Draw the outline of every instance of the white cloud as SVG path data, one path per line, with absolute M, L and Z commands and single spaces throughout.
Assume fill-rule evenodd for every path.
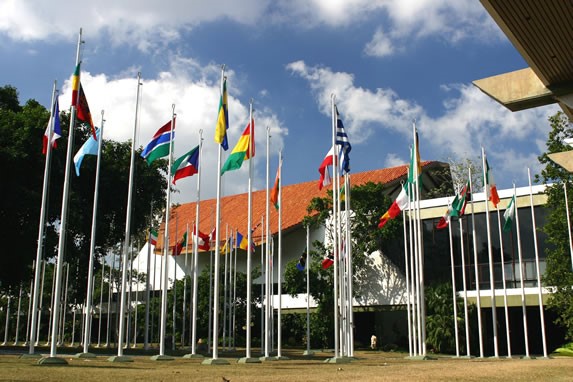
M 394 167 L 402 165 L 409 163 L 408 162 L 399 157 L 398 154 L 394 153 L 388 153 L 385 158 L 384 162 L 384 166 L 389 168 L 390 167 Z
M 326 115 L 330 114 L 329 103 L 331 94 L 336 94 L 338 107 L 343 116 L 347 132 L 353 144 L 368 144 L 367 137 L 375 140 L 376 136 L 382 137 L 385 132 L 398 133 L 409 139 L 411 130 L 411 120 L 415 117 L 420 137 L 421 159 L 436 160 L 475 158 L 480 157 L 482 145 L 487 150 L 492 166 L 500 169 L 500 174 L 495 176 L 499 179 L 516 179 L 523 183 L 523 173 L 520 169 L 529 166 L 537 172 L 539 168 L 537 157 L 542 151 L 550 129 L 547 119 L 559 109 L 556 105 L 516 112 L 511 112 L 494 101 L 471 84 L 462 84 L 443 86 L 447 97 L 443 103 L 443 113 L 437 117 L 432 117 L 422 108 L 409 100 L 401 98 L 393 89 L 380 89 L 370 90 L 355 86 L 353 76 L 348 73 L 333 71 L 329 68 L 317 66 L 308 66 L 302 61 L 297 61 L 286 66 L 292 73 L 306 80 L 314 94 L 319 110 Z M 386 164 L 397 163 L 397 158 L 393 152 L 386 155 Z M 503 186 L 511 186 L 504 182 Z
M 213 138 L 220 95 L 219 68 L 213 65 L 201 68 L 190 60 L 182 58 L 176 58 L 169 71 L 161 72 L 156 78 L 142 78 L 139 119 L 136 146 L 145 146 L 156 131 L 171 119 L 173 103 L 177 115 L 174 157 L 176 158 L 199 144 L 199 130 L 203 130 L 202 192 L 201 198 L 213 198 L 216 194 L 217 153 L 218 147 Z M 100 126 L 101 110 L 105 110 L 105 123 L 104 138 L 119 141 L 126 141 L 132 139 L 135 120 L 136 94 L 137 89 L 136 72 L 112 79 L 103 74 L 93 74 L 89 72 L 82 72 L 81 82 L 87 97 L 95 124 Z M 265 126 L 271 126 L 273 141 L 271 155 L 276 156 L 277 150 L 283 146 L 283 136 L 288 133 L 271 109 L 263 108 L 255 113 L 256 137 L 259 144 L 256 159 L 264 164 L 265 150 L 260 148 L 266 134 Z M 228 99 L 230 124 L 228 134 L 229 154 L 248 122 L 248 101 L 234 97 L 234 89 L 230 86 Z M 232 194 L 246 191 L 247 185 L 245 172 L 248 166 L 243 165 L 243 169 L 225 175 L 226 180 L 224 194 Z M 174 202 L 194 201 L 196 197 L 196 177 L 179 180 L 176 188 L 181 191 L 173 196 Z M 64 84 L 63 91 L 60 97 L 61 105 L 69 104 L 71 97 L 71 83 L 68 79 Z M 190 65 L 190 72 L 183 70 L 182 59 Z M 229 84 L 233 82 L 234 72 L 227 72 Z M 254 180 L 255 184 L 263 184 L 263 180 L 259 177 Z M 223 154 L 224 161 L 228 154 Z
M 372 56 L 382 57 L 390 55 L 394 52 L 395 48 L 393 45 L 392 40 L 383 32 L 382 28 L 378 28 L 373 37 L 371 41 L 367 43 L 364 49 L 365 54 Z

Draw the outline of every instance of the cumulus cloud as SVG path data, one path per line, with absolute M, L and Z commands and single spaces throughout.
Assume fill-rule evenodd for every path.
M 390 55 L 394 52 L 395 48 L 392 41 L 386 33 L 381 29 L 383 28 L 378 28 L 373 37 L 371 41 L 367 43 L 364 49 L 365 54 L 372 56 L 382 57 Z
M 173 103 L 177 115 L 174 157 L 176 158 L 199 144 L 199 131 L 202 130 L 203 142 L 202 178 L 201 193 L 202 199 L 216 196 L 216 183 L 218 146 L 214 141 L 214 132 L 220 95 L 220 68 L 214 65 L 201 68 L 190 59 L 176 58 L 169 70 L 160 73 L 154 78 L 142 78 L 140 105 L 136 138 L 136 147 L 145 146 L 157 130 L 171 119 Z M 131 140 L 135 123 L 136 96 L 137 88 L 136 72 L 110 78 L 100 73 L 87 72 L 82 72 L 81 79 L 96 125 L 100 125 L 100 111 L 104 109 L 105 125 L 104 138 L 119 141 Z M 266 134 L 265 126 L 270 126 L 273 137 L 273 148 L 270 154 L 274 156 L 283 145 L 283 138 L 287 131 L 273 111 L 267 108 L 261 108 L 255 115 L 255 132 L 259 142 L 264 142 L 263 138 Z M 228 133 L 230 152 L 248 122 L 249 109 L 248 100 L 239 99 L 230 86 L 228 101 L 229 107 L 230 127 Z M 240 170 L 225 174 L 225 182 L 224 195 L 247 191 L 246 172 L 247 166 Z M 187 178 L 179 181 L 176 187 L 180 192 L 173 195 L 174 202 L 196 200 L 196 178 Z M 65 81 L 60 98 L 60 105 L 68 104 L 71 99 L 71 81 Z M 258 149 L 256 157 L 256 161 L 265 161 L 265 150 Z M 190 71 L 185 71 L 180 63 L 182 59 L 190 64 Z M 254 180 L 255 184 L 263 185 L 263 179 L 259 177 Z M 234 72 L 227 72 L 231 84 L 233 80 Z
M 367 144 L 366 138 L 382 137 L 384 133 L 399 133 L 408 139 L 412 119 L 416 119 L 419 133 L 422 159 L 438 160 L 476 158 L 480 156 L 482 145 L 487 150 L 492 167 L 496 166 L 496 179 L 515 179 L 524 180 L 522 172 L 526 165 L 535 170 L 539 168 L 537 157 L 542 151 L 550 128 L 547 118 L 558 110 L 558 106 L 554 105 L 513 113 L 492 100 L 473 85 L 467 84 L 458 84 L 443 86 L 445 97 L 441 114 L 435 117 L 430 116 L 422 107 L 411 101 L 403 98 L 391 89 L 366 89 L 356 86 L 352 74 L 335 71 L 327 67 L 306 65 L 303 61 L 296 61 L 286 66 L 291 73 L 306 80 L 314 96 L 319 110 L 326 115 L 330 114 L 329 104 L 331 94 L 336 94 L 338 107 L 344 118 L 346 129 L 354 145 Z M 398 163 L 398 157 L 393 153 L 387 153 L 386 164 Z

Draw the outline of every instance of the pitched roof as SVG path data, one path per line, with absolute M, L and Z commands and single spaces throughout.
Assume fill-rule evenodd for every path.
M 282 231 L 284 232 L 300 224 L 308 214 L 306 209 L 312 199 L 316 197 L 326 197 L 328 188 L 318 189 L 318 180 L 282 186 L 282 215 L 281 219 Z M 226 196 L 221 198 L 221 210 L 220 239 L 222 244 L 226 237 L 226 229 L 237 230 L 246 237 L 248 230 L 247 226 L 248 218 L 248 193 Z M 408 164 L 395 167 L 375 170 L 358 173 L 351 173 L 350 179 L 352 186 L 361 185 L 369 182 L 385 184 L 389 189 L 389 194 L 393 195 L 400 185 L 400 181 L 407 176 Z M 183 252 L 192 251 L 192 232 L 196 214 L 196 202 L 190 202 L 173 207 L 170 216 L 170 245 L 174 246 L 175 240 L 181 240 L 189 223 L 189 231 L 188 248 L 184 248 Z M 266 223 L 260 224 L 266 212 L 266 190 L 252 191 L 252 228 L 257 227 L 253 232 L 253 240 L 257 245 L 261 242 L 262 226 Z M 200 231 L 207 234 L 215 228 L 216 199 L 200 200 Z M 278 212 L 271 203 L 270 208 L 270 230 L 273 235 L 278 232 Z M 160 253 L 163 247 L 164 223 L 162 223 L 158 235 L 156 253 Z M 433 164 L 442 165 L 440 162 L 426 161 L 421 164 L 425 169 Z

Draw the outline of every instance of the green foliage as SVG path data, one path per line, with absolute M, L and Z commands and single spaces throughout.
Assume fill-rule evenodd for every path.
M 41 152 L 43 135 L 49 118 L 49 112 L 36 101 L 30 100 L 20 107 L 16 88 L 5 86 L 0 89 L 0 169 L 3 182 L 0 192 L 0 231 L 4 236 L 4 251 L 10 255 L 0 257 L 0 280 L 2 287 L 15 286 L 30 279 L 32 260 L 36 259 L 39 220 L 44 175 L 45 157 Z M 96 240 L 96 259 L 112 251 L 121 251 L 120 246 L 124 239 L 131 143 L 109 141 L 104 139 L 99 192 Z M 65 249 L 65 258 L 76 276 L 70 279 L 70 292 L 81 302 L 85 296 L 95 180 L 96 156 L 86 156 L 82 165 L 80 178 L 76 176 L 72 167 Z M 164 179 L 166 161 L 156 161 L 149 167 L 140 156 L 136 154 L 133 204 L 131 212 L 132 221 L 131 232 L 134 237 L 142 242 L 149 222 L 151 201 L 154 201 L 155 211 L 159 211 L 165 200 Z M 62 137 L 57 142 L 57 149 L 53 150 L 50 174 L 43 255 L 47 260 L 57 255 L 58 229 L 60 218 L 69 126 L 69 113 L 62 112 L 61 116 Z M 89 136 L 89 129 L 84 126 L 77 126 L 74 136 L 74 154 Z
M 571 147 L 563 143 L 563 139 L 573 137 L 573 130 L 568 119 L 561 111 L 548 119 L 552 128 L 546 144 L 547 152 L 541 155 L 538 159 L 545 166 L 540 175 L 535 176 L 537 182 L 553 182 L 553 186 L 547 187 L 546 192 L 548 199 L 546 206 L 548 212 L 546 225 L 541 228 L 547 235 L 552 248 L 547 250 L 546 265 L 546 271 L 543 278 L 543 285 L 554 287 L 554 292 L 549 296 L 548 306 L 558 314 L 555 323 L 565 328 L 567 339 L 573 339 L 573 288 L 573 275 L 569 245 L 569 240 L 563 184 L 567 184 L 569 207 L 573 203 L 571 186 L 572 174 L 550 160 L 547 154 L 571 150 Z

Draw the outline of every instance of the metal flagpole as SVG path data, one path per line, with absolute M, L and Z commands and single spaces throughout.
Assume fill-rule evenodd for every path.
M 109 267 L 108 288 L 108 297 L 107 312 L 106 335 L 106 342 L 105 347 L 108 348 L 110 344 L 110 330 L 111 308 L 111 291 L 113 272 L 112 274 L 114 267 L 115 269 L 115 251 L 112 256 L 112 261 Z
M 98 312 L 99 317 L 98 322 L 98 338 L 97 347 L 99 348 L 101 345 L 101 337 L 102 315 L 103 293 L 104 283 L 105 263 L 102 263 L 101 275 L 100 294 L 100 300 Z
M 409 246 L 410 268 L 410 287 L 411 295 L 408 297 L 411 299 L 412 321 L 412 333 L 413 355 L 416 356 L 419 354 L 417 323 L 418 318 L 417 311 L 417 294 L 415 281 L 416 279 L 416 261 L 414 244 L 414 239 L 413 208 L 412 197 L 411 199 L 412 191 L 411 183 L 409 181 L 406 185 L 408 188 L 408 213 L 409 235 Z
M 227 280 L 228 268 L 228 264 L 229 252 L 228 254 L 229 246 L 229 233 L 228 224 L 226 224 L 226 237 L 225 241 L 223 254 L 224 258 L 223 275 L 223 285 L 224 283 L 223 292 L 223 307 L 222 344 L 223 349 L 227 348 L 226 347 L 227 333 L 227 297 L 228 285 Z
M 414 259 L 414 276 L 413 278 L 415 290 L 416 312 L 416 321 L 417 339 L 418 355 L 424 355 L 422 341 L 423 341 L 421 323 L 421 301 L 420 270 L 420 257 L 418 256 L 419 250 L 419 239 L 418 241 L 419 233 L 419 227 L 417 223 L 417 216 L 416 212 L 417 210 L 414 184 L 409 184 L 411 190 L 414 194 L 412 217 L 413 223 L 413 233 L 414 249 L 413 253 Z
M 153 199 L 150 204 L 150 220 L 148 232 L 147 249 L 146 279 L 146 295 L 145 299 L 146 303 L 145 312 L 145 319 L 144 342 L 144 350 L 149 350 L 149 340 L 150 308 L 150 291 L 151 283 L 150 279 L 151 265 L 150 266 L 151 258 L 151 234 L 153 215 Z
M 56 268 L 56 286 L 53 300 L 59 303 L 61 292 L 61 279 L 62 267 L 64 259 L 66 233 L 67 227 L 69 191 L 71 181 L 70 179 L 72 158 L 72 154 L 74 146 L 74 136 L 76 112 L 75 106 L 72 106 L 71 111 L 69 133 L 64 180 L 64 186 L 62 200 L 62 208 L 60 216 L 60 232 L 58 246 L 58 254 Z M 57 340 L 59 319 L 59 309 L 52 309 L 52 338 L 50 352 L 50 356 L 43 358 L 38 362 L 41 364 L 67 364 L 64 358 L 56 358 L 57 350 Z M 82 30 L 80 29 L 77 46 L 76 59 L 76 68 L 80 63 L 80 48 L 82 41 Z
M 265 307 L 262 301 L 264 300 L 265 292 L 265 286 L 262 280 L 266 280 L 266 271 L 264 263 L 264 244 L 263 244 L 266 239 L 266 234 L 264 230 L 264 215 L 261 215 L 261 248 L 260 253 L 261 275 L 260 280 L 261 278 L 261 290 L 260 294 L 261 302 L 260 315 L 261 321 L 260 348 L 261 354 L 264 354 L 264 349 L 266 340 L 265 335 Z
M 408 342 L 409 356 L 412 357 L 413 356 L 412 335 L 412 319 L 411 315 L 410 292 L 410 287 L 409 283 L 410 277 L 409 267 L 409 263 L 408 256 L 409 258 L 408 245 L 407 227 L 406 222 L 406 214 L 405 212 L 402 214 L 403 218 L 403 227 L 404 243 L 405 265 L 406 294 L 407 319 L 408 325 Z
M 573 268 L 573 241 L 571 229 L 571 223 L 569 210 L 568 199 L 567 186 L 567 182 L 564 182 L 563 184 L 565 200 L 566 212 L 567 222 L 569 241 L 570 257 L 571 255 L 572 270 Z
M 334 359 L 338 359 L 340 356 L 340 349 L 339 345 L 340 339 L 339 327 L 338 290 L 338 274 L 339 258 L 337 230 L 337 197 L 336 180 L 340 177 L 335 173 L 338 169 L 338 164 L 335 141 L 336 139 L 336 127 L 335 104 L 335 95 L 331 94 L 331 113 L 332 131 L 333 163 L 333 187 L 332 192 L 333 196 L 332 219 L 332 237 L 334 265 L 334 283 L 333 287 L 334 313 Z
M 477 307 L 478 325 L 479 347 L 480 354 L 480 358 L 484 358 L 483 343 L 482 327 L 481 306 L 481 301 L 479 270 L 476 231 L 475 227 L 474 204 L 473 197 L 472 198 L 471 202 L 472 230 L 473 249 L 474 257 L 475 283 L 476 283 Z M 471 172 L 471 168 L 468 167 L 469 180 L 470 184 L 470 189 L 473 196 L 473 190 Z
M 170 138 L 168 160 L 168 168 L 166 194 L 166 204 L 165 225 L 164 234 L 163 257 L 162 262 L 163 266 L 162 277 L 161 319 L 160 326 L 160 348 L 159 355 L 153 356 L 151 360 L 172 360 L 173 358 L 165 355 L 165 347 L 167 320 L 168 279 L 168 274 L 169 238 L 169 231 L 171 195 L 171 173 L 174 139 L 173 135 L 175 122 L 175 104 L 172 104 L 172 116 L 170 130 Z
M 548 358 L 546 339 L 545 326 L 544 308 L 542 294 L 542 289 L 540 268 L 538 248 L 537 235 L 537 231 L 534 208 L 533 201 L 533 196 L 531 176 L 530 170 L 528 167 L 528 174 L 530 197 L 530 204 L 532 219 L 532 227 L 534 243 L 535 257 L 536 268 L 536 272 L 538 291 L 538 298 L 541 328 L 543 349 L 544 358 Z
M 32 293 L 34 286 L 34 281 L 33 278 L 30 282 L 30 286 L 28 294 L 28 309 L 27 313 L 26 334 L 26 338 L 24 346 L 29 346 L 30 338 L 30 327 L 31 315 L 32 297 Z M 35 265 L 37 261 L 33 260 L 32 269 L 36 270 L 35 269 Z
M 218 331 L 219 319 L 219 279 L 220 257 L 220 238 L 221 200 L 221 166 L 222 146 L 218 145 L 217 170 L 217 197 L 215 218 L 216 220 L 215 225 L 216 229 L 215 236 L 214 283 L 213 292 L 214 292 L 213 301 L 213 318 L 212 359 L 203 361 L 209 364 L 228 364 L 228 362 L 224 360 L 218 360 L 218 343 L 219 335 Z M 223 95 L 224 71 L 224 67 L 223 65 L 221 75 L 221 92 Z
M 492 326 L 494 349 L 494 357 L 499 358 L 497 323 L 495 288 L 493 256 L 491 245 L 491 233 L 489 211 L 489 181 L 487 172 L 488 170 L 486 155 L 483 147 L 482 148 L 482 171 L 484 179 L 485 198 L 484 198 L 486 222 L 487 242 L 490 283 L 492 312 Z
M 104 118 L 104 112 L 102 109 L 101 114 L 101 120 L 98 139 L 97 159 L 96 168 L 94 192 L 94 196 L 90 245 L 90 251 L 88 265 L 88 278 L 84 325 L 84 340 L 83 353 L 76 354 L 77 358 L 95 357 L 95 355 L 89 352 L 89 348 L 91 336 L 91 314 L 93 294 L 93 274 L 95 250 L 97 219 L 97 215 L 98 201 L 101 160 L 103 142 Z
M 22 283 L 20 286 L 18 298 L 17 312 L 16 321 L 16 326 L 15 339 L 13 345 L 16 346 L 18 345 L 19 336 L 20 320 L 21 307 L 22 289 Z
M 44 233 L 47 209 L 48 197 L 47 197 L 50 173 L 52 145 L 52 139 L 54 128 L 55 119 L 60 117 L 55 115 L 55 109 L 57 93 L 56 87 L 58 82 L 54 81 L 52 93 L 51 106 L 51 116 L 49 126 L 48 144 L 46 150 L 46 156 L 43 181 L 42 198 L 42 202 L 40 212 L 40 220 L 35 263 L 33 287 L 30 292 L 32 303 L 32 311 L 28 345 L 29 345 L 29 355 L 33 355 L 35 351 L 35 347 L 37 339 L 37 326 L 39 329 L 39 320 L 40 314 L 38 310 L 38 299 L 41 299 L 39 286 L 41 277 L 40 270 L 42 262 L 43 253 Z
M 183 296 L 182 319 L 181 342 L 181 346 L 185 346 L 185 340 L 186 318 L 186 310 L 187 288 L 187 282 L 188 264 L 188 260 L 189 254 L 187 249 L 188 247 L 187 243 L 185 243 L 185 250 L 184 273 L 183 275 L 184 279 Z M 189 236 L 189 225 L 187 222 L 186 231 L 186 238 L 190 237 Z
M 10 312 L 11 298 L 11 290 L 9 290 L 7 296 L 8 297 L 7 301 L 6 310 L 5 325 L 4 340 L 2 344 L 0 345 L 5 346 L 6 346 L 8 340 L 9 324 Z
M 118 352 L 116 357 L 110 357 L 108 361 L 115 362 L 127 362 L 132 361 L 130 357 L 123 356 L 123 344 L 125 336 L 125 321 L 126 295 L 127 273 L 128 254 L 130 245 L 131 225 L 131 214 L 133 191 L 133 187 L 135 167 L 135 149 L 139 110 L 139 105 L 141 82 L 141 73 L 138 71 L 137 80 L 136 102 L 135 113 L 135 118 L 132 138 L 128 194 L 126 217 L 126 227 L 122 253 L 122 274 L 119 319 Z
M 232 311 L 233 315 L 232 322 L 232 346 L 233 352 L 236 348 L 236 303 L 237 299 L 236 297 L 237 275 L 237 262 L 238 244 L 236 240 L 237 236 L 237 229 L 235 229 L 235 242 L 234 255 L 233 278 L 233 291 L 232 302 L 233 300 Z
M 238 363 L 259 363 L 260 359 L 251 356 L 251 333 L 252 315 L 251 311 L 252 281 L 252 255 L 253 249 L 252 208 L 252 184 L 254 144 L 253 133 L 254 129 L 253 104 L 253 99 L 250 100 L 249 116 L 249 120 L 251 124 L 249 146 L 250 153 L 249 158 L 248 195 L 247 240 L 247 252 L 246 275 L 247 280 L 246 291 L 246 340 L 245 357 L 239 359 Z
M 202 165 L 202 150 L 203 140 L 202 136 L 203 130 L 199 130 L 199 166 L 197 176 L 197 188 L 196 211 L 195 224 L 193 242 L 193 274 L 192 319 L 191 318 L 192 326 L 191 353 L 188 358 L 197 357 L 198 355 L 196 354 L 197 316 L 198 280 L 198 241 L 200 229 L 200 197 Z
M 176 294 L 177 270 L 176 253 L 179 239 L 177 235 L 178 233 L 178 216 L 176 216 L 175 237 L 175 242 L 173 247 L 173 251 L 171 253 L 171 257 L 166 258 L 168 262 L 170 258 L 173 260 L 174 276 L 172 286 L 173 297 L 172 318 L 172 350 L 176 350 L 176 307 L 177 303 Z
M 209 297 L 208 320 L 208 336 L 207 347 L 208 353 L 211 353 L 212 337 L 212 331 L 213 325 L 212 327 L 213 315 L 213 251 L 211 248 L 209 252 L 210 257 L 209 274 Z
M 306 292 L 307 296 L 306 298 L 307 302 L 306 309 L 306 336 L 307 348 L 303 355 L 308 356 L 313 356 L 315 353 L 310 350 L 310 297 L 310 270 L 309 272 L 311 258 L 310 253 L 310 227 L 308 224 L 306 227 L 306 260 L 305 264 L 306 278 Z
M 41 326 L 41 314 L 43 306 L 43 300 L 45 280 L 46 262 L 47 261 L 40 259 L 42 270 L 41 280 L 41 284 L 39 292 L 39 306 L 37 312 L 35 310 L 34 313 L 38 316 L 37 323 L 37 327 L 34 334 L 31 334 L 32 338 L 31 342 L 36 346 L 38 346 Z M 35 340 L 33 339 L 35 334 Z M 34 354 L 33 352 L 29 354 Z
M 349 316 L 349 357 L 354 357 L 354 324 L 353 301 L 353 265 L 352 248 L 353 246 L 352 239 L 351 210 L 351 191 L 350 176 L 347 172 L 345 175 L 345 188 L 346 218 L 346 243 L 348 276 L 348 294 Z
M 510 332 L 509 317 L 507 295 L 505 265 L 504 251 L 502 230 L 501 219 L 499 209 L 499 207 L 496 207 L 498 222 L 499 237 L 500 243 L 500 247 L 502 279 L 502 284 L 504 296 L 504 302 L 505 324 L 506 328 L 507 350 L 507 358 L 511 358 L 511 341 Z
M 414 167 L 416 204 L 417 239 L 418 243 L 418 250 L 417 257 L 419 257 L 419 278 L 420 292 L 418 297 L 420 302 L 419 303 L 420 315 L 419 322 L 421 333 L 420 339 L 421 343 L 422 355 L 426 356 L 426 320 L 425 297 L 424 272 L 424 252 L 422 236 L 423 235 L 422 226 L 421 227 L 422 221 L 420 214 L 420 208 L 421 192 L 420 181 L 419 179 L 421 175 L 418 171 L 418 163 L 420 163 L 418 141 L 415 120 L 413 124 L 414 140 L 414 153 L 416 160 Z
M 135 288 L 136 286 L 135 297 L 135 304 L 133 304 L 134 313 L 133 328 L 133 341 L 132 348 L 137 348 L 137 332 L 138 314 L 138 310 L 137 308 L 139 304 L 139 286 L 140 284 L 136 276 L 136 281 Z M 139 243 L 140 242 L 136 241 L 136 254 L 138 254 Z M 136 271 L 138 275 L 140 274 L 139 261 L 138 262 Z M 132 268 L 133 266 L 133 257 L 132 259 Z M 132 282 L 132 279 L 129 281 Z
M 269 235 L 270 231 L 269 222 L 270 213 L 269 208 L 269 166 L 270 144 L 270 129 L 267 125 L 266 132 L 266 178 L 265 201 L 265 262 L 264 266 L 265 270 L 265 296 L 264 300 L 265 308 L 264 312 L 265 318 L 265 324 L 264 359 L 270 358 L 269 349 L 272 335 L 270 325 L 271 325 L 270 318 L 271 313 L 270 304 L 271 293 L 270 292 L 270 242 Z
M 455 265 L 454 256 L 453 239 L 451 223 L 451 218 L 449 212 L 447 217 L 450 251 L 451 272 L 452 286 L 452 296 L 454 315 L 455 345 L 456 349 L 456 357 L 460 357 L 459 346 L 459 341 L 458 324 L 457 320 L 458 316 L 457 311 L 457 292 L 455 278 Z M 448 212 L 451 207 L 451 203 L 452 202 L 448 201 Z
M 515 182 L 513 185 L 513 197 L 515 216 L 517 236 L 517 242 L 519 263 L 520 275 L 521 298 L 522 306 L 522 317 L 523 323 L 526 358 L 530 358 L 529 347 L 527 318 L 525 293 L 524 280 L 524 266 L 522 258 L 521 238 L 520 233 L 519 215 L 517 205 L 517 199 L 516 195 Z
M 65 286 L 64 290 L 65 290 L 64 296 L 63 309 L 61 323 L 60 337 L 59 341 L 59 345 L 63 343 L 64 342 L 65 334 L 65 325 L 67 309 L 68 305 L 67 304 L 68 290 L 69 274 L 69 270 L 70 264 L 65 262 L 66 270 L 65 282 Z
M 470 342 L 469 321 L 468 307 L 467 290 L 466 274 L 465 255 L 465 250 L 463 236 L 463 223 L 460 215 L 459 221 L 460 233 L 461 262 L 462 268 L 463 297 L 464 307 L 465 338 L 466 340 L 466 353 L 467 357 L 471 356 Z
M 54 309 L 59 309 L 59 301 L 55 303 L 54 296 L 54 292 L 56 283 L 55 278 L 56 277 L 55 266 L 52 275 L 52 285 L 51 296 L 52 296 L 50 304 L 50 310 L 52 313 Z M 48 333 L 47 340 L 45 346 L 47 346 L 50 344 L 51 330 L 52 325 L 51 324 L 53 316 L 51 314 L 49 318 L 48 329 Z M 65 290 L 67 291 L 67 287 Z
M 278 281 L 278 291 L 277 289 L 278 299 L 277 324 L 277 360 L 286 359 L 282 354 L 282 279 L 282 207 L 283 209 L 282 200 L 282 165 L 283 159 L 282 154 L 282 150 L 279 150 L 279 166 L 278 183 L 279 187 L 278 194 L 278 204 L 279 208 L 278 213 L 278 261 L 277 259 L 278 267 L 277 271 Z

